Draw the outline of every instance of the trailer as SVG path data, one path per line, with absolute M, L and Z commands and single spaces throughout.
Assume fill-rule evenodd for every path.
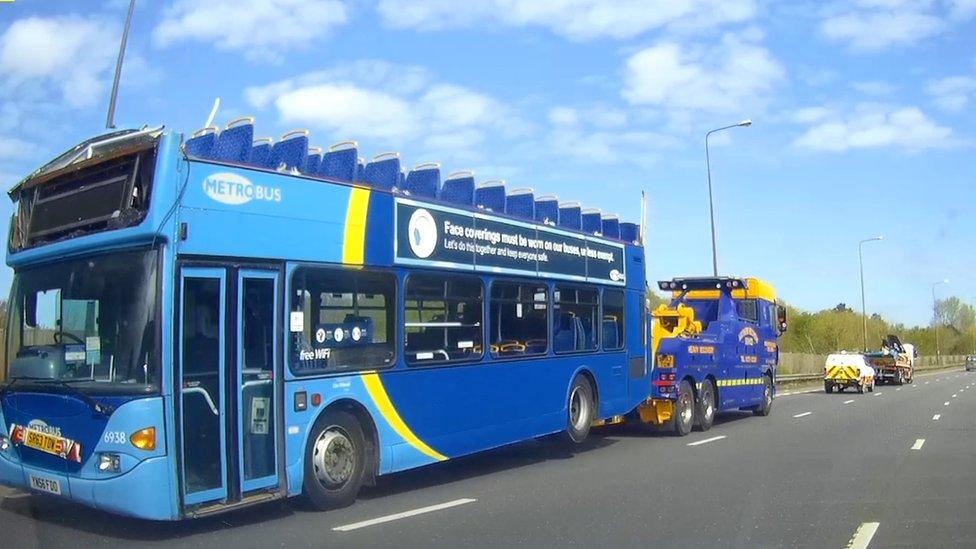
M 836 389 L 839 393 L 848 388 L 856 388 L 858 393 L 873 392 L 875 381 L 875 370 L 867 362 L 863 354 L 841 352 L 828 355 L 824 369 L 824 387 L 827 394 L 831 393 Z
M 914 380 L 914 365 L 917 352 L 912 344 L 902 344 L 897 336 L 890 334 L 883 339 L 879 350 L 865 353 L 864 357 L 867 362 L 875 371 L 875 384 L 891 383 L 900 385 L 906 383 L 911 384 Z

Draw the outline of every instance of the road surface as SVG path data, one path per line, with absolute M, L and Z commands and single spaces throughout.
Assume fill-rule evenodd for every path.
M 810 392 L 777 397 L 770 417 L 762 418 L 743 413 L 720 415 L 711 431 L 678 438 L 629 427 L 613 427 L 598 431 L 584 447 L 571 451 L 551 442 L 529 442 L 382 479 L 351 507 L 326 513 L 313 512 L 293 502 L 280 502 L 212 518 L 182 523 L 153 523 L 117 517 L 48 498 L 7 491 L 0 505 L 0 534 L 3 547 L 229 547 L 233 548 L 307 546 L 332 547 L 630 547 L 671 546 L 696 547 L 864 547 L 976 545 L 976 374 L 956 371 L 920 376 L 914 385 L 878 387 L 872 394 Z

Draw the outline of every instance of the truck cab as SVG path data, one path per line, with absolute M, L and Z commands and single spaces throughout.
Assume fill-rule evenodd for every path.
M 696 424 L 702 430 L 710 429 L 716 412 L 743 409 L 752 410 L 758 415 L 767 415 L 770 411 L 775 388 L 776 367 L 779 361 L 778 336 L 786 330 L 786 309 L 778 303 L 772 285 L 756 278 L 704 277 L 700 278 L 679 278 L 659 282 L 660 290 L 671 293 L 671 302 L 652 311 L 652 381 L 651 396 L 637 411 L 642 422 L 671 427 L 677 435 L 687 435 Z

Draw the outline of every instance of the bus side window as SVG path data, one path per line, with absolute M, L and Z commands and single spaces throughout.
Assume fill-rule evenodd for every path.
M 625 301 L 623 292 L 616 290 L 604 290 L 603 295 L 602 330 L 603 344 L 604 350 L 618 350 L 624 348 L 625 320 Z
M 597 346 L 599 334 L 598 330 L 601 324 L 598 318 L 598 295 L 596 289 L 589 289 L 560 285 L 555 287 L 553 298 L 554 307 L 553 324 L 553 345 L 555 353 L 562 353 L 595 350 Z
M 480 359 L 483 354 L 483 292 L 481 279 L 474 276 L 454 276 L 415 274 L 407 278 L 404 292 L 405 360 L 408 364 L 420 365 Z
M 514 357 L 545 354 L 548 349 L 548 290 L 545 285 L 534 283 L 496 282 L 491 285 L 489 322 L 490 332 L 490 348 L 493 357 Z

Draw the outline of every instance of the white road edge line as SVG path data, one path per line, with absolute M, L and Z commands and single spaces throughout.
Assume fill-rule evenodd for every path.
M 850 400 L 848 400 L 843 403 L 844 404 L 849 404 L 854 402 L 854 400 L 852 399 Z
M 925 439 L 916 439 L 914 443 L 910 449 L 913 450 L 920 450 L 924 444 L 925 443 Z
M 861 524 L 858 528 L 848 544 L 846 549 L 866 549 L 880 526 L 880 523 L 876 522 L 867 522 Z
M 345 532 L 406 518 L 412 517 L 418 515 L 441 510 L 465 504 L 476 502 L 478 500 L 471 498 L 464 498 L 412 510 L 345 525 L 336 527 L 331 530 Z
M 941 416 L 941 414 L 935 414 L 932 419 L 933 421 L 937 421 L 940 420 Z
M 716 441 L 727 438 L 724 434 L 706 439 L 697 441 L 696 442 L 688 443 L 687 446 L 696 446 Z
M 801 413 L 794 415 L 793 414 L 793 418 L 800 418 L 811 415 L 813 413 L 809 411 Z

